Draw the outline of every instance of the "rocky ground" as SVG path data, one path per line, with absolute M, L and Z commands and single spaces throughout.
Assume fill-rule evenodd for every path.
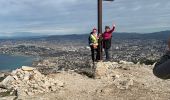
M 44 75 L 37 70 L 33 68 L 29 67 L 24 67 L 16 70 L 7 75 L 5 79 L 1 82 L 1 86 L 0 92 L 1 100 L 12 100 L 16 99 L 27 100 L 166 100 L 170 99 L 170 80 L 162 80 L 155 77 L 152 72 L 153 65 L 146 65 L 134 64 L 130 62 L 120 61 L 119 63 L 115 62 L 99 62 L 95 64 L 94 78 L 90 78 L 84 75 L 78 74 L 74 70 L 62 71 L 54 74 Z M 3 93 L 10 94 L 7 96 L 3 95 Z

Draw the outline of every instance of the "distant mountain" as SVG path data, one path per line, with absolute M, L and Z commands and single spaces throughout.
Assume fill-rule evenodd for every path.
M 166 40 L 170 38 L 170 31 L 160 31 L 162 32 L 157 32 L 144 34 L 134 33 L 113 33 L 113 38 L 118 39 L 153 39 Z M 89 34 L 84 34 L 76 35 L 78 34 L 74 34 L 70 35 L 55 35 L 42 38 L 39 39 L 52 40 L 62 40 L 60 41 L 65 40 L 76 40 L 83 41 L 87 41 Z
M 132 33 L 115 33 L 113 34 L 113 38 L 126 39 L 153 39 L 166 40 L 170 38 L 170 31 L 160 31 L 162 32 L 157 32 L 144 34 Z
M 46 37 L 42 35 L 36 35 L 39 33 L 25 32 L 14 32 L 16 33 L 11 33 L 11 35 L 8 35 L 7 33 L 7 36 L 5 32 L 3 36 L 0 36 L 1 41 L 3 39 L 22 39 L 33 38 Z M 2 34 L 2 33 L 1 32 L 1 34 Z
M 166 40 L 170 38 L 170 31 L 160 31 L 162 32 L 157 32 L 144 34 L 134 33 L 116 33 L 118 32 L 113 33 L 113 39 L 153 39 Z M 89 34 L 73 34 L 69 35 L 59 35 L 43 36 L 30 36 L 26 37 L 28 36 L 22 37 L 16 37 L 13 39 L 25 39 L 30 40 L 28 39 L 35 40 L 45 40 L 49 41 L 51 40 L 66 41 L 75 41 L 84 42 L 88 40 L 88 38 Z

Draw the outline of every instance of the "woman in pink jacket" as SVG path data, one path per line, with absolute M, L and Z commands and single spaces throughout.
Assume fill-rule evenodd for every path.
M 103 39 L 103 46 L 105 53 L 106 57 L 106 61 L 107 59 L 109 62 L 110 58 L 110 51 L 111 45 L 112 33 L 113 33 L 115 29 L 115 25 L 114 23 L 112 28 L 111 30 L 109 26 L 107 26 L 105 27 L 105 31 L 102 35 Z

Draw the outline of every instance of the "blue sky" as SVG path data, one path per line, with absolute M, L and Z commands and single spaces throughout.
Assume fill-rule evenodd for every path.
M 33 35 L 43 35 L 66 34 L 76 34 L 89 33 L 93 27 L 97 26 L 97 0 L 0 0 L 0 36 L 7 36 L 24 35 L 22 36 L 29 35 L 33 34 L 27 34 L 27 32 L 34 33 Z M 170 0 L 115 0 L 115 2 L 103 2 L 103 25 L 112 25 L 113 21 L 117 26 L 116 31 L 119 32 L 131 32 L 146 33 L 159 31 L 170 30 Z

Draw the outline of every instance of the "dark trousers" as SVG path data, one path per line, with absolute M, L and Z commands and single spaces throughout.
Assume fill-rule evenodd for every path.
M 153 71 L 154 75 L 162 79 L 170 79 L 170 60 L 167 60 L 167 61 L 159 65 L 154 67 Z
M 97 60 L 98 60 L 98 49 L 96 49 L 92 46 L 90 46 L 91 48 L 91 54 L 92 60 L 93 62 Z
M 111 45 L 111 40 L 112 42 L 111 37 L 110 39 L 104 40 L 103 43 L 103 47 L 105 52 L 106 58 L 106 60 L 110 60 L 111 58 L 110 53 L 111 49 L 110 51 Z
M 106 60 L 110 60 L 110 49 L 104 49 L 106 57 Z

